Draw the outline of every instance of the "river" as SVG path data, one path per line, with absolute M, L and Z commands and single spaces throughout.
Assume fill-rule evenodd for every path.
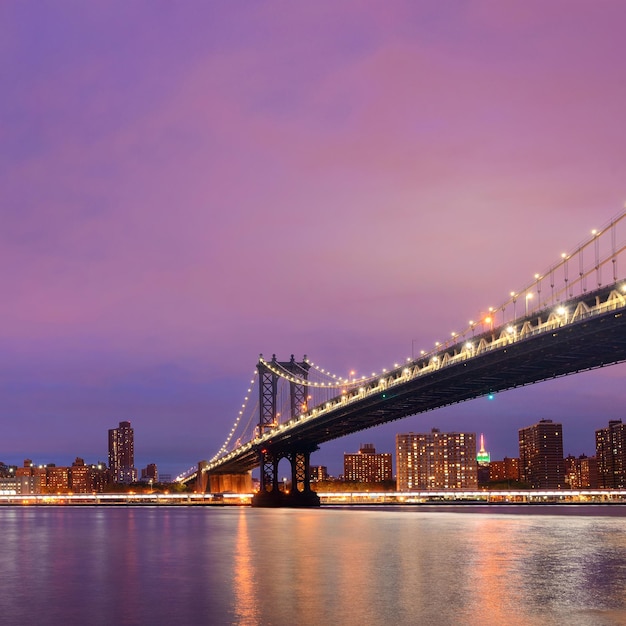
M 517 507 L 409 506 L 384 508 L 254 509 L 243 507 L 129 506 L 0 506 L 0 561 L 3 573 L 0 594 L 2 624 L 69 625 L 229 625 L 264 626 L 353 624 L 364 625 L 599 625 L 626 624 L 626 506 L 571 506 L 555 508 L 534 505 Z

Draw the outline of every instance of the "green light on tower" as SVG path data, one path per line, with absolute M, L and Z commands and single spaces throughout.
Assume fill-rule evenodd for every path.
M 485 435 L 481 434 L 480 439 L 480 449 L 477 455 L 476 459 L 479 464 L 490 464 L 490 453 L 485 450 L 484 445 L 484 436 Z

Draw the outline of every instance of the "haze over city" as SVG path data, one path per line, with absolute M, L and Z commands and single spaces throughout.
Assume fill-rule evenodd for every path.
M 134 425 L 137 468 L 155 461 L 162 472 L 175 474 L 218 451 L 236 417 L 260 353 L 284 360 L 305 355 L 336 374 L 369 374 L 432 346 L 506 299 L 624 209 L 626 156 L 625 3 L 616 1 L 446 2 L 218 3 L 114 2 L 4 3 L 0 6 L 0 184 L 2 189 L 0 378 L 1 462 L 21 464 L 24 458 L 67 465 L 78 455 L 90 462 L 107 459 L 107 431 L 126 419 Z M 545 417 L 563 423 L 564 454 L 594 454 L 594 431 L 625 415 L 624 364 L 473 401 L 372 429 L 324 445 L 311 459 L 338 475 L 345 452 L 356 452 L 362 443 L 373 443 L 379 452 L 394 452 L 394 433 L 440 429 L 483 433 L 492 459 L 517 455 L 517 430 Z

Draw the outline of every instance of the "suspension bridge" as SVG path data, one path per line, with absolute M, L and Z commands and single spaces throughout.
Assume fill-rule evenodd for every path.
M 626 249 L 624 233 L 626 210 L 573 249 L 516 293 L 511 291 L 504 303 L 471 321 L 462 332 L 454 333 L 428 353 L 424 351 L 371 376 L 339 377 L 306 358 L 281 361 L 260 356 L 248 392 L 226 441 L 215 456 L 177 478 L 183 483 L 195 482 L 197 490 L 215 493 L 251 489 L 251 470 L 260 466 L 260 489 L 253 502 L 258 506 L 316 506 L 320 501 L 311 489 L 309 472 L 310 456 L 324 442 L 385 423 L 497 392 L 626 361 L 626 274 L 618 272 Z M 286 458 L 291 466 L 291 491 L 284 494 L 278 479 L 278 463 Z M 255 394 L 258 402 L 251 406 Z

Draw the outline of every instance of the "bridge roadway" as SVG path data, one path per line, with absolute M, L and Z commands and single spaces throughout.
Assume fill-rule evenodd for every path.
M 626 360 L 626 284 L 618 283 L 571 299 L 558 305 L 536 311 L 511 323 L 494 328 L 386 373 L 383 378 L 365 382 L 362 388 L 351 388 L 348 394 L 339 395 L 323 405 L 316 407 L 225 455 L 207 466 L 205 471 L 220 473 L 236 473 L 248 471 L 259 465 L 259 451 L 269 450 L 278 455 L 293 449 L 316 449 L 318 444 L 384 423 L 494 393 L 570 374 L 618 363 Z

